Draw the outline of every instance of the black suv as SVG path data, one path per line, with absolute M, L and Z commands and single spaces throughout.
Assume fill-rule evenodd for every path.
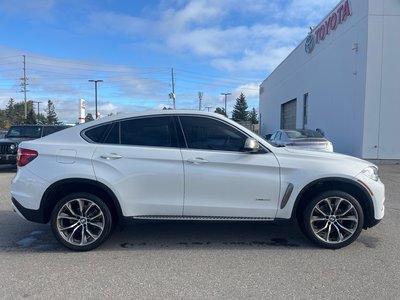
M 19 143 L 23 141 L 37 139 L 69 127 L 65 125 L 14 125 L 10 127 L 10 128 L 4 138 L 5 139 L 0 139 L 0 164 L 16 164 L 16 157 Z

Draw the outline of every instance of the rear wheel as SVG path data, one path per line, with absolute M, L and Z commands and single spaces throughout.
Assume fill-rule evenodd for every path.
M 340 191 L 328 191 L 317 196 L 310 201 L 306 207 L 303 213 L 301 224 L 308 238 L 317 244 L 325 248 L 336 249 L 341 248 L 348 245 L 357 239 L 362 230 L 364 221 L 364 217 L 362 208 L 360 204 L 354 197 L 347 193 Z
M 88 193 L 74 193 L 65 197 L 57 203 L 52 212 L 51 219 L 51 225 L 53 232 L 60 243 L 70 249 L 80 251 L 86 251 L 91 250 L 99 246 L 110 234 L 112 226 L 112 219 L 110 211 L 108 207 L 103 200 L 96 196 Z

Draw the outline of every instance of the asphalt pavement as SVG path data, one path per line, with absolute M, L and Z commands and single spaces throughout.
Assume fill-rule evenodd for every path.
M 71 252 L 59 245 L 53 236 L 49 226 L 29 222 L 22 219 L 11 210 L 9 191 L 10 181 L 16 171 L 0 165 L 0 299 L 201 299 L 400 299 L 400 164 L 383 165 L 379 166 L 381 177 L 386 186 L 386 214 L 384 220 L 374 228 L 363 231 L 357 241 L 345 248 L 338 250 L 319 249 L 308 241 L 293 222 L 263 223 L 130 222 L 126 222 L 115 230 L 110 239 L 98 249 L 84 253 Z

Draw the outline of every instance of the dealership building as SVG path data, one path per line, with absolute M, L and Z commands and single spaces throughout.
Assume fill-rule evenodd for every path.
M 327 138 L 332 141 L 335 151 L 367 159 L 400 159 L 400 65 L 400 0 L 343 0 L 316 26 L 310 28 L 310 33 L 302 42 L 271 74 L 260 86 L 260 124 L 261 135 L 269 134 L 279 129 L 305 128 L 310 129 L 321 129 Z

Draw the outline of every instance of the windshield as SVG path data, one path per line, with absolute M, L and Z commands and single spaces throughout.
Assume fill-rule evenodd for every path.
M 42 127 L 40 126 L 12 126 L 9 130 L 7 134 L 7 138 L 40 138 L 41 136 L 41 131 Z

